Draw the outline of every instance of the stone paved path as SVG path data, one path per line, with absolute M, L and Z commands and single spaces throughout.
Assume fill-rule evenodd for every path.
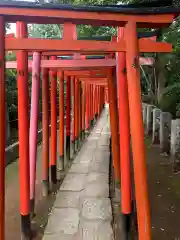
M 112 214 L 111 203 L 109 197 L 109 130 L 107 113 L 105 110 L 92 132 L 76 157 L 58 192 L 55 203 L 46 228 L 43 240 L 59 240 L 57 239 L 66 240 L 114 240 L 111 222 L 112 224 Z

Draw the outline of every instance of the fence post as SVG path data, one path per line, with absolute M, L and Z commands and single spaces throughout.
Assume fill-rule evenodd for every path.
M 170 113 L 166 112 L 161 112 L 160 117 L 160 148 L 162 153 L 165 153 L 163 152 L 169 153 L 170 151 L 170 141 L 171 125 L 172 115 Z
M 147 115 L 147 104 L 143 103 L 142 102 L 143 114 L 143 122 L 146 130 Z
M 160 130 L 160 116 L 161 110 L 156 108 L 154 109 L 153 110 L 153 125 L 152 140 L 152 144 L 159 144 L 160 142 L 159 132 Z
M 173 171 L 176 173 L 180 171 L 180 119 L 175 119 L 177 120 L 172 120 L 171 133 L 171 157 L 173 165 Z
M 147 120 L 146 125 L 146 134 L 151 134 L 152 133 L 153 125 L 153 110 L 154 106 L 150 105 L 147 105 L 147 117 L 146 122 Z

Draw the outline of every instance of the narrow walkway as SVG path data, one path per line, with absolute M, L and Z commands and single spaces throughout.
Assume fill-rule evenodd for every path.
M 111 224 L 112 220 L 112 214 L 111 203 L 109 197 L 109 132 L 107 112 L 105 110 L 91 134 L 76 157 L 69 171 L 64 180 L 56 197 L 56 200 L 46 228 L 43 240 L 59 240 L 57 239 L 66 240 L 113 240 L 113 232 Z

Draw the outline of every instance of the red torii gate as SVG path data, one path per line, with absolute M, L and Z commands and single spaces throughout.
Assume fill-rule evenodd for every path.
M 122 124 L 127 120 L 126 128 L 122 131 L 128 136 L 127 139 L 120 138 L 120 142 L 124 144 L 125 147 L 129 148 L 129 119 L 127 114 L 129 109 L 134 168 L 139 235 L 139 239 L 143 240 L 151 239 L 151 231 L 149 205 L 147 190 L 147 186 L 143 132 L 143 126 L 141 112 L 141 103 L 139 73 L 139 52 L 171 52 L 172 48 L 169 44 L 156 42 L 146 39 L 137 40 L 137 27 L 157 28 L 167 26 L 173 22 L 175 9 L 170 9 L 160 14 L 154 10 L 154 12 L 146 9 L 129 13 L 127 9 L 125 14 L 122 9 L 101 7 L 89 8 L 87 13 L 86 8 L 77 7 L 74 10 L 73 7 L 44 8 L 34 5 L 21 5 L 21 9 L 16 4 L 10 3 L 0 5 L 0 76 L 0 174 L 1 178 L 0 185 L 1 198 L 0 205 L 0 238 L 4 240 L 4 196 L 5 192 L 4 181 L 5 129 L 5 91 L 4 70 L 5 66 L 4 55 L 5 51 L 17 51 L 18 89 L 18 98 L 20 150 L 21 203 L 22 231 L 27 239 L 31 239 L 30 228 L 29 185 L 29 181 L 27 177 L 29 174 L 29 156 L 28 127 L 28 89 L 27 76 L 28 70 L 27 51 L 35 51 L 39 52 L 46 51 L 58 51 L 87 52 L 94 53 L 98 52 L 113 53 L 118 52 L 118 80 L 117 84 L 119 104 L 119 120 Z M 42 23 L 58 23 L 71 22 L 75 24 L 109 25 L 111 26 L 124 27 L 125 34 L 119 33 L 118 38 L 118 42 L 110 42 L 75 40 L 71 35 L 71 39 L 66 38 L 62 40 L 28 39 L 25 24 L 18 23 L 17 39 L 4 37 L 4 25 L 5 21 L 18 21 Z M 109 96 L 112 139 L 112 151 L 114 155 L 114 165 L 116 173 L 116 177 L 118 177 L 119 151 L 118 146 L 118 111 L 116 90 L 115 75 L 115 71 L 112 66 L 108 66 L 107 71 L 107 77 Z M 128 216 L 131 211 L 130 206 L 131 199 L 130 192 L 130 180 L 125 189 L 124 180 L 128 180 L 130 168 L 128 167 L 129 157 L 125 151 L 121 157 L 121 173 L 124 171 L 124 178 L 121 174 L 122 205 L 122 213 Z M 76 97 L 75 114 L 78 119 L 78 111 L 77 104 L 79 100 L 78 77 L 74 77 Z M 56 87 L 52 82 L 52 116 L 54 126 L 56 121 L 56 112 L 53 107 L 55 102 L 54 95 Z M 56 173 L 55 169 L 54 155 L 51 160 L 53 168 L 52 175 L 54 177 Z M 76 121 L 75 132 L 76 138 L 79 133 L 78 121 Z M 52 69 L 51 79 L 55 83 L 56 74 Z M 88 107 L 92 120 L 92 102 Z M 47 73 L 44 68 L 43 77 L 47 78 Z M 90 88 L 88 95 L 92 97 L 92 88 Z M 62 89 L 62 73 L 59 76 Z M 126 67 L 127 74 L 127 79 L 126 81 L 124 69 Z M 47 122 L 43 124 L 47 129 Z M 95 68 L 104 66 L 92 66 Z M 120 88 L 120 83 L 124 88 Z M 53 126 L 51 132 L 54 133 Z M 56 178 L 52 179 L 56 183 Z M 123 158 L 128 161 L 122 161 Z M 123 202 L 128 204 L 123 205 Z M 147 13 L 145 16 L 144 11 Z
M 116 66 L 116 62 L 115 59 L 111 59 L 110 58 L 106 59 L 90 59 L 85 61 L 83 60 L 51 60 L 53 59 L 47 60 L 41 60 L 41 64 L 40 67 L 43 68 L 57 69 L 60 68 L 66 69 L 76 68 L 94 68 L 99 67 L 97 68 L 106 67 L 114 67 Z M 142 58 L 140 58 L 140 64 L 143 65 L 152 65 L 153 61 L 153 59 L 151 58 L 146 58 L 148 59 Z M 6 68 L 17 69 L 17 62 L 15 61 L 10 61 L 6 62 Z M 28 67 L 30 71 L 32 68 L 32 60 L 29 60 L 28 63 Z M 168 50 L 164 52 L 169 52 Z

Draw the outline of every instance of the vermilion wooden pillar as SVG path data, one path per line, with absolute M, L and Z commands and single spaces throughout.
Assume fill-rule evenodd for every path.
M 102 105 L 103 109 L 105 106 L 105 87 L 103 85 L 103 99 L 102 102 L 103 100 Z
M 108 97 L 107 88 L 105 88 L 105 103 L 109 102 L 108 101 Z
M 57 93 L 57 73 L 55 70 L 51 70 L 50 73 L 51 91 L 51 157 L 50 162 L 51 180 L 53 184 L 56 184 L 57 182 L 57 105 L 56 101 Z M 53 60 L 57 59 L 56 58 L 54 55 L 50 58 Z
M 88 132 L 89 128 L 89 84 L 87 83 L 85 83 L 85 88 L 86 102 L 85 118 L 86 120 L 86 132 Z
M 99 92 L 100 86 L 97 86 L 97 104 L 96 111 L 99 118 L 99 109 L 100 97 Z
M 96 85 L 93 85 L 93 116 L 94 122 L 96 119 L 95 109 L 96 105 Z
M 6 132 L 5 111 L 5 44 L 4 40 L 5 32 L 5 24 L 4 19 L 1 15 L 0 18 L 0 63 L 1 61 L 0 70 L 0 238 L 1 240 L 5 240 L 5 154 L 6 136 Z
M 85 84 L 86 83 L 82 82 L 82 138 L 84 141 L 85 133 L 85 107 L 86 101 L 85 88 Z
M 88 91 L 89 93 L 88 92 L 89 104 L 89 126 L 91 129 L 91 84 L 89 84 L 88 89 L 89 87 Z
M 135 190 L 137 211 L 139 236 L 140 240 L 151 240 L 151 230 L 150 211 L 148 194 L 147 177 L 145 154 L 144 133 L 142 115 L 141 92 L 140 80 L 139 61 L 138 43 L 137 36 L 137 28 L 136 23 L 132 21 L 127 23 L 125 31 L 125 37 L 128 48 L 127 47 L 126 58 L 127 71 L 128 89 L 129 104 L 130 114 L 130 126 L 131 130 L 132 150 L 133 154 L 134 170 Z
M 119 133 L 120 145 L 120 158 L 121 180 L 121 210 L 123 215 L 122 219 L 124 220 L 124 232 L 127 236 L 126 235 L 127 239 L 130 232 L 130 216 L 132 210 L 131 195 L 131 188 L 130 165 L 130 133 L 129 116 L 128 89 L 126 73 L 126 56 L 125 52 L 120 52 L 118 53 L 117 54 L 117 89 L 118 93 L 119 115 L 119 129 L 120 135 Z M 118 31 L 118 40 L 121 40 L 124 36 L 124 28 L 119 28 Z
M 89 83 L 88 86 L 88 120 L 89 128 L 90 130 L 91 122 L 91 87 Z
M 104 102 L 104 88 L 102 86 L 101 90 L 102 88 L 101 92 L 102 90 L 101 99 L 101 112 L 103 110 Z M 117 101 L 117 98 L 116 99 Z
M 100 86 L 98 86 L 98 117 L 100 113 Z
M 79 146 L 79 80 L 76 76 L 75 81 L 75 92 L 74 99 L 75 107 L 74 105 L 75 109 L 75 117 L 74 115 L 75 119 L 74 117 L 75 121 L 75 151 L 77 151 Z
M 43 185 L 43 195 L 46 196 L 48 195 L 49 191 L 49 71 L 47 68 L 43 68 L 42 71 L 42 114 L 42 159 L 43 169 L 42 173 Z
M 103 87 L 103 109 L 105 106 L 105 87 Z
M 99 89 L 100 93 L 100 98 L 99 102 L 100 100 L 99 105 L 99 109 L 101 115 L 101 109 L 102 111 L 101 107 L 102 109 L 102 87 L 100 85 L 100 91 Z
M 100 113 L 102 110 L 102 87 L 100 85 Z
M 33 217 L 34 213 L 35 195 L 35 190 L 36 172 L 37 152 L 37 143 L 38 125 L 39 107 L 39 103 L 40 83 L 40 62 L 41 58 L 40 53 L 36 52 L 33 53 L 32 78 L 31 98 L 31 102 L 30 123 L 30 133 L 29 137 L 30 149 L 30 194 L 31 213 Z
M 82 139 L 82 88 L 81 81 L 79 81 L 79 139 L 80 143 Z
M 92 125 L 94 125 L 94 86 L 92 83 Z
M 96 95 L 95 108 L 95 116 L 97 120 L 98 117 L 98 87 L 97 85 L 95 91 Z
M 119 139 L 118 132 L 119 134 L 118 123 L 118 114 L 117 101 L 116 88 L 115 81 L 112 69 L 108 69 L 108 91 L 109 97 L 110 115 L 110 123 L 112 143 L 112 156 L 114 169 L 115 177 L 115 181 L 119 181 L 120 179 L 120 175 L 119 162 L 120 158 L 119 153 Z M 102 90 L 101 88 L 100 95 L 100 101 L 101 111 L 102 109 Z
M 91 128 L 93 125 L 93 86 L 94 85 L 90 84 L 90 120 Z
M 70 138 L 71 132 L 71 85 L 72 87 L 71 81 L 73 78 L 71 80 L 71 77 L 67 77 L 67 90 L 66 95 L 67 99 L 66 104 L 66 141 L 66 155 L 68 160 L 70 160 L 71 146 L 71 136 Z M 65 23 L 64 24 L 63 35 L 63 39 L 68 40 L 76 40 L 77 38 L 77 36 L 76 25 L 71 23 L 72 22 L 67 22 Z M 75 140 L 72 139 L 72 146 L 73 152 L 75 149 Z M 72 117 L 72 126 L 75 126 L 75 121 Z M 73 105 L 72 107 L 74 107 Z
M 101 87 L 99 85 L 99 104 L 98 109 L 99 107 L 98 111 L 99 109 L 99 115 L 100 115 L 101 101 Z
M 70 136 L 71 126 L 71 78 L 69 75 L 66 79 L 66 153 L 67 161 L 70 160 L 70 150 L 71 140 Z
M 97 85 L 94 85 L 94 119 L 96 122 L 96 109 L 97 99 L 96 88 L 97 90 Z
M 59 152 L 61 167 L 63 171 L 65 167 L 64 152 L 64 75 L 62 71 L 60 71 L 58 72 L 59 82 Z
M 92 84 L 92 126 L 94 123 L 94 84 Z
M 75 77 L 72 76 L 71 79 L 71 85 L 72 89 L 71 87 L 72 92 L 71 90 L 72 94 L 72 151 L 73 151 L 72 155 L 74 155 L 75 149 Z
M 94 85 L 94 119 L 96 122 L 96 110 L 97 98 L 96 91 L 97 85 Z
M 80 134 L 81 130 L 81 116 L 82 118 L 81 113 L 81 106 L 80 101 L 81 101 L 80 86 L 80 81 L 78 81 L 78 146 L 80 144 L 81 138 Z
M 18 119 L 19 141 L 19 150 L 20 172 L 20 205 L 21 223 L 22 239 L 31 239 L 30 213 L 30 183 L 29 160 L 29 115 L 28 92 L 28 57 L 27 52 L 23 51 L 17 51 L 17 71 L 18 77 L 17 75 L 18 95 Z M 16 37 L 19 38 L 27 37 L 27 26 L 22 22 L 16 22 Z

